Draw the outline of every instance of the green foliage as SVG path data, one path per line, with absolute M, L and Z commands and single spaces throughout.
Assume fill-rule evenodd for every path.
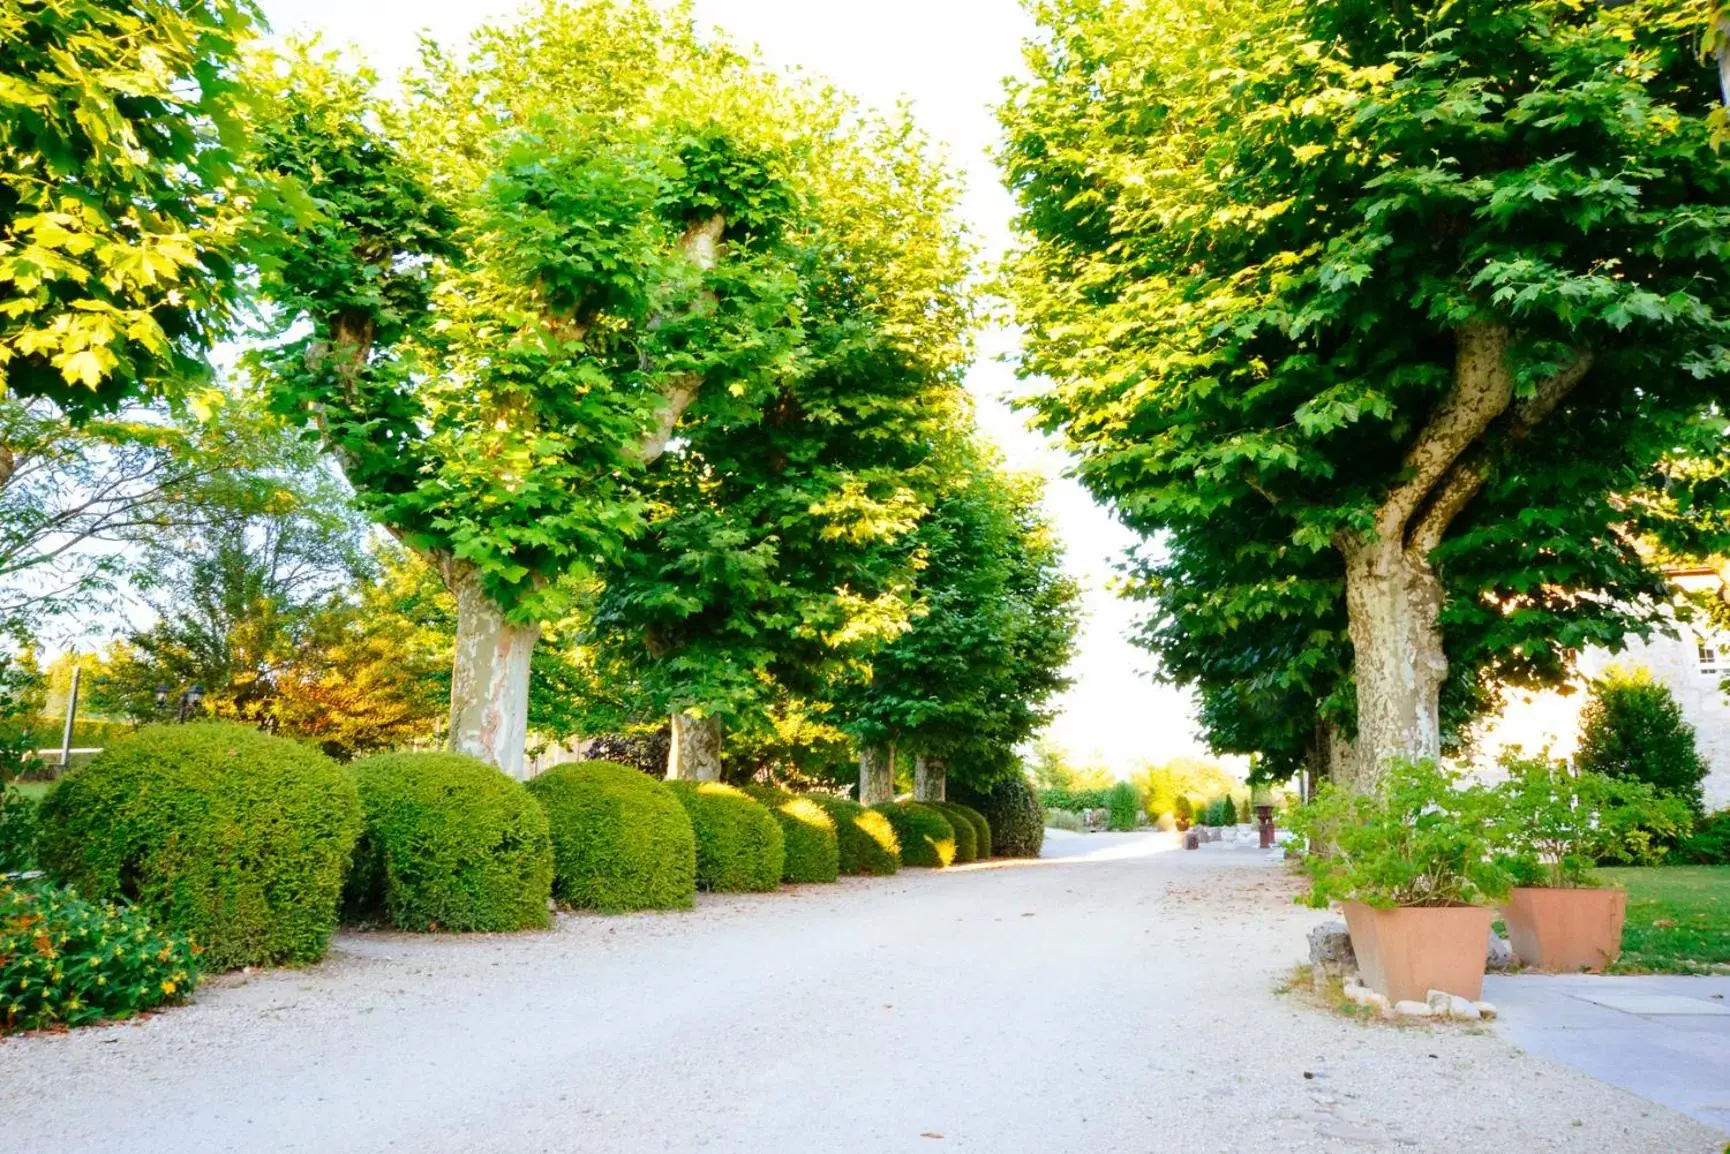
M 226 722 L 148 727 L 112 745 L 90 763 L 67 774 L 42 805 L 38 855 L 49 874 L 94 901 L 131 903 L 159 926 L 185 935 L 201 948 L 206 969 L 314 962 L 323 956 L 336 923 L 343 879 L 361 828 L 360 804 L 353 780 L 327 757 L 297 743 Z
M 1173 797 L 1171 814 L 1180 822 L 1192 822 L 1195 817 L 1195 805 L 1187 795 L 1180 794 Z
M 1131 591 L 1152 609 L 1143 640 L 1174 680 L 1199 690 L 1203 727 L 1217 751 L 1264 753 L 1260 772 L 1283 777 L 1316 755 L 1318 720 L 1352 734 L 1361 708 L 1346 607 L 1347 556 L 1373 542 L 1401 547 L 1400 564 L 1441 583 L 1440 597 L 1411 610 L 1421 626 L 1439 628 L 1451 675 L 1441 690 L 1442 721 L 1450 731 L 1486 704 L 1483 684 L 1561 681 L 1578 650 L 1662 626 L 1670 602 L 1655 554 L 1632 545 L 1644 533 L 1702 555 L 1721 550 L 1726 488 L 1710 479 L 1726 456 L 1717 405 L 1730 363 L 1730 281 L 1718 274 L 1730 233 L 1730 167 L 1722 163 L 1717 76 L 1698 50 L 1709 7 L 1694 0 L 1619 5 L 1542 0 L 1490 4 L 1200 0 L 1185 4 L 1040 0 L 1028 72 L 1003 107 L 1005 177 L 1021 208 L 1007 287 L 1027 339 L 1023 365 L 1042 427 L 1065 435 L 1085 485 L 1149 542 L 1132 565 Z M 1465 383 L 1466 347 L 1488 350 L 1486 389 Z
M 989 823 L 995 856 L 1009 858 L 1034 858 L 1039 856 L 1044 840 L 1043 814 L 1031 785 L 1020 774 L 1000 779 L 983 788 L 958 785 L 955 792 L 958 801 L 978 811 Z
M 782 880 L 791 884 L 835 882 L 839 874 L 840 855 L 836 821 L 826 809 L 810 798 L 798 797 L 781 790 L 749 786 L 744 792 L 768 808 L 781 826 L 785 848 Z
M 631 767 L 593 761 L 560 765 L 528 782 L 528 789 L 547 811 L 555 860 L 554 895 L 567 906 L 611 914 L 642 910 L 686 909 L 692 905 L 697 884 L 697 840 L 684 805 L 662 783 Z
M 1672 848 L 1670 858 L 1672 862 L 1699 865 L 1730 865 L 1730 809 L 1717 811 L 1700 818 L 1694 825 L 1692 831 Z
M 34 735 L 31 728 L 38 705 L 41 678 L 32 655 L 20 657 L 0 655 L 0 875 L 34 869 L 38 803 L 15 789 L 12 782 L 22 773 L 37 768 Z
M 194 949 L 181 935 L 158 933 L 140 910 L 86 902 L 70 891 L 49 885 L 0 883 L 0 1033 L 90 1024 L 105 1019 L 123 1019 L 190 996 L 199 976 Z
M 1495 845 L 1503 865 L 1520 886 L 1577 887 L 1594 885 L 1593 866 L 1606 863 L 1653 865 L 1663 860 L 1665 846 L 1688 827 L 1692 815 L 1681 801 L 1662 795 L 1645 783 L 1570 768 L 1567 764 L 1540 759 L 1510 759 L 1502 766 L 1509 777 L 1493 790 L 1490 809 Z
M 884 803 L 873 808 L 887 818 L 894 829 L 901 851 L 901 861 L 904 866 L 924 868 L 946 868 L 956 860 L 957 850 L 955 829 L 947 817 L 939 810 L 923 803 L 904 801 Z
M 179 392 L 206 372 L 204 352 L 224 331 L 236 287 L 237 227 L 249 201 L 236 187 L 241 100 L 234 68 L 239 44 L 257 32 L 257 8 L 245 0 L 57 0 L 51 3 L 8 3 L 0 14 L 0 223 L 0 376 L 15 396 L 49 396 L 76 413 L 107 409 L 138 395 Z
M 1048 809 L 1045 813 L 1045 823 L 1047 827 L 1078 833 L 1083 832 L 1085 827 L 1082 816 L 1078 813 L 1059 809 Z
M 1054 787 L 1038 789 L 1037 796 L 1039 803 L 1046 808 L 1077 812 L 1093 809 L 1107 809 L 1110 803 L 1110 785 L 1091 788 Z
M 975 832 L 977 855 L 980 860 L 988 859 L 994 854 L 992 833 L 989 822 L 978 810 L 956 802 L 947 802 L 946 813 L 959 816 L 972 825 Z
M 8 782 L 0 781 L 0 875 L 31 870 L 36 867 L 36 852 L 35 848 L 38 820 L 38 802 L 11 787 Z
M 1319 909 L 1333 901 L 1358 901 L 1377 908 L 1450 906 L 1491 903 L 1506 895 L 1512 880 L 1493 856 L 1499 845 L 1494 827 L 1495 805 L 1490 792 L 1479 785 L 1465 786 L 1463 776 L 1433 763 L 1397 759 L 1390 763 L 1378 791 L 1359 794 L 1325 783 L 1313 800 L 1290 813 L 1286 822 L 1307 845 L 1303 863 L 1312 885 L 1306 900 Z
M 673 781 L 666 784 L 687 810 L 696 838 L 696 877 L 699 888 L 713 892 L 771 892 L 780 886 L 785 862 L 785 846 L 780 824 L 766 808 L 736 788 L 722 784 Z
M 453 753 L 422 752 L 378 755 L 356 763 L 351 769 L 361 800 L 364 824 L 345 889 L 344 911 L 351 920 L 384 916 L 393 927 L 414 931 L 501 932 L 546 927 L 554 867 L 546 813 L 519 783 L 475 758 Z
M 944 802 L 940 803 L 924 803 L 940 812 L 950 823 L 954 836 L 955 849 L 953 864 L 967 864 L 980 859 L 977 829 L 959 808 Z
M 901 848 L 895 829 L 886 817 L 875 810 L 866 808 L 849 798 L 814 793 L 803 796 L 824 810 L 834 821 L 838 840 L 839 872 L 846 876 L 885 876 L 895 874 L 901 866 Z
M 1580 744 L 1574 761 L 1580 770 L 1650 784 L 1660 792 L 1680 798 L 1696 815 L 1703 811 L 1702 783 L 1709 769 L 1696 749 L 1694 728 L 1684 720 L 1680 707 L 1668 687 L 1654 679 L 1648 669 L 1612 670 L 1593 683 L 1590 698 L 1582 714 Z
M 1219 797 L 1229 793 L 1240 784 L 1224 767 L 1212 760 L 1189 757 L 1178 757 L 1162 764 L 1149 765 L 1135 773 L 1131 779 L 1146 798 L 1146 808 L 1150 818 L 1163 814 L 1176 815 L 1177 798 Z M 1181 815 L 1187 818 L 1195 816 L 1191 810 Z
M 1108 829 L 1115 831 L 1133 831 L 1137 826 L 1137 820 L 1142 811 L 1142 796 L 1133 783 L 1122 781 L 1114 785 L 1107 791 Z
M 1237 819 L 1237 808 L 1230 796 L 1216 798 L 1205 805 L 1202 810 L 1199 824 L 1217 828 L 1233 825 Z

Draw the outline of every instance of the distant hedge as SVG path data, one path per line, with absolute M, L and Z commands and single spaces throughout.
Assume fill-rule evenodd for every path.
M 978 810 L 954 801 L 944 803 L 946 813 L 960 815 L 973 826 L 976 837 L 978 859 L 983 860 L 992 857 L 994 852 L 992 832 L 988 821 Z
M 201 963 L 206 970 L 315 961 L 324 955 L 337 920 L 343 881 L 362 822 L 356 783 L 340 766 L 312 748 L 233 723 L 151 726 L 112 744 L 89 764 L 69 772 L 41 805 L 38 858 L 50 875 L 94 902 L 132 902 L 158 929 L 184 933 L 203 949 Z
M 697 839 L 697 886 L 713 892 L 768 892 L 780 885 L 785 859 L 785 846 L 781 826 L 766 808 L 738 789 L 723 784 L 676 781 L 666 783 L 688 812 Z
M 1113 785 L 1107 792 L 1108 829 L 1114 831 L 1132 831 L 1136 829 L 1142 812 L 1142 802 L 1140 794 L 1134 785 L 1126 781 L 1120 781 Z
M 612 914 L 641 910 L 683 909 L 692 906 L 697 882 L 697 843 L 691 819 L 681 801 L 663 783 L 632 767 L 601 761 L 563 764 L 530 781 L 527 788 L 547 811 L 555 860 L 554 895 L 567 906 Z
M 1062 787 L 1052 787 L 1039 790 L 1037 796 L 1042 808 L 1066 810 L 1076 812 L 1092 809 L 1109 809 L 1109 788 L 1074 789 Z
M 885 803 L 874 808 L 889 819 L 900 843 L 902 865 L 925 868 L 947 868 L 956 858 L 956 834 L 953 826 L 941 811 L 922 803 L 908 801 Z
M 822 794 L 806 794 L 804 798 L 824 809 L 834 821 L 837 834 L 840 873 L 849 876 L 883 876 L 895 874 L 901 866 L 900 845 L 894 829 L 887 817 L 848 798 Z
M 1043 813 L 1031 785 L 1023 778 L 1017 775 L 1004 778 L 982 789 L 960 785 L 953 790 L 957 800 L 979 811 L 991 825 L 994 855 L 1002 857 L 1039 857 L 1042 848 L 1044 835 Z
M 839 873 L 839 844 L 835 821 L 826 810 L 812 800 L 767 787 L 750 787 L 743 791 L 769 809 L 781 826 L 785 850 L 782 880 L 789 883 L 827 883 L 836 881 Z
M 952 828 L 955 842 L 955 854 L 953 860 L 955 864 L 969 864 L 979 859 L 977 828 L 965 816 L 958 807 L 952 807 L 950 803 L 941 803 L 923 803 L 938 811 L 949 821 Z
M 474 757 L 446 752 L 411 752 L 373 756 L 349 768 L 358 786 L 365 823 L 344 894 L 345 914 L 352 920 L 383 919 L 399 929 L 414 931 L 502 932 L 547 927 L 554 861 L 546 814 L 520 783 Z

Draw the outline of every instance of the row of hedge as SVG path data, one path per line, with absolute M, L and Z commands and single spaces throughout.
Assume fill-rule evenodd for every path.
M 228 723 L 149 727 L 113 745 L 89 765 L 69 773 L 41 806 L 34 844 L 38 859 L 51 878 L 93 904 L 78 916 L 87 928 L 103 916 L 131 918 L 123 932 L 164 932 L 163 941 L 200 953 L 205 970 L 312 962 L 323 956 L 340 918 L 402 929 L 500 932 L 545 927 L 551 903 L 608 913 L 690 907 L 696 891 L 768 892 L 785 882 L 833 882 L 841 875 L 889 875 L 904 865 L 938 868 L 991 856 L 1037 856 L 1043 829 L 1031 791 L 1021 782 L 980 795 L 977 804 L 896 802 L 869 810 L 843 798 L 653 779 L 634 769 L 601 761 L 560 766 L 525 786 L 472 758 L 442 753 L 390 754 L 341 767 L 310 747 Z M 0 1004 L 36 975 L 11 972 L 12 955 L 0 953 Z M 191 987 L 189 977 L 164 980 L 169 999 Z M 15 1006 L 5 1021 L 41 1023 Z

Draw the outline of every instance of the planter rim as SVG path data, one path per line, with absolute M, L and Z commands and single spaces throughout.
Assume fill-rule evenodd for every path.
M 1495 909 L 1501 902 L 1474 903 L 1468 902 L 1445 904 L 1399 905 L 1379 906 L 1359 898 L 1336 899 L 1335 904 L 1342 906 L 1349 904 L 1360 905 L 1372 910 L 1383 912 L 1398 910 L 1450 910 L 1473 909 Z

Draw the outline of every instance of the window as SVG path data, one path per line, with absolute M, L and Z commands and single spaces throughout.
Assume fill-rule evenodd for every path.
M 1717 640 L 1702 639 L 1698 640 L 1698 660 L 1700 673 L 1707 675 L 1722 675 L 1730 671 L 1725 658 L 1725 651 Z

